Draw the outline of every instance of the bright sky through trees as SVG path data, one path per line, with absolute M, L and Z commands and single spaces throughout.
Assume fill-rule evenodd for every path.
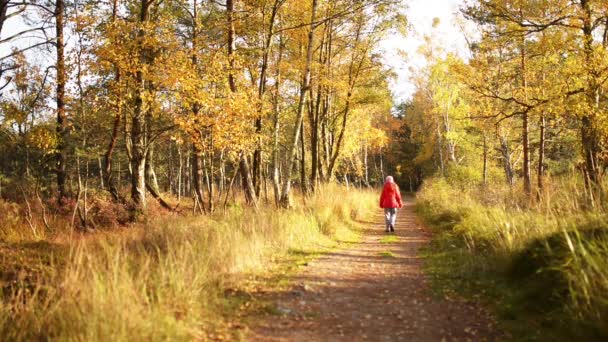
M 391 85 L 395 97 L 399 100 L 410 99 L 415 90 L 415 86 L 410 79 L 414 71 L 427 65 L 425 58 L 417 52 L 424 43 L 424 35 L 433 36 L 435 46 L 441 46 L 447 52 L 455 52 L 462 57 L 466 56 L 467 47 L 463 33 L 457 22 L 457 16 L 459 8 L 464 2 L 463 0 L 411 0 L 406 2 L 408 7 L 407 15 L 410 26 L 407 36 L 394 35 L 383 43 L 385 63 L 393 68 L 399 77 Z M 433 27 L 434 17 L 439 19 L 439 26 Z
M 424 35 L 434 35 L 436 44 L 441 46 L 447 51 L 457 52 L 461 57 L 466 54 L 466 42 L 461 29 L 457 23 L 457 15 L 459 7 L 463 4 L 463 0 L 409 0 L 404 2 L 408 6 L 407 15 L 410 25 L 408 33 L 405 37 L 399 34 L 394 34 L 382 44 L 382 52 L 384 56 L 385 63 L 396 72 L 397 78 L 390 84 L 394 95 L 399 101 L 410 98 L 415 90 L 415 86 L 410 79 L 413 72 L 427 65 L 425 58 L 417 52 L 424 43 Z M 6 38 L 28 27 L 17 17 L 8 22 L 1 38 Z M 20 46 L 29 46 L 37 43 L 41 39 L 29 37 L 14 43 Z M 0 49 L 0 58 L 10 53 L 10 44 L 1 44 Z M 439 19 L 439 25 L 433 28 L 433 22 L 435 18 Z M 29 55 L 38 55 L 41 53 L 35 52 Z

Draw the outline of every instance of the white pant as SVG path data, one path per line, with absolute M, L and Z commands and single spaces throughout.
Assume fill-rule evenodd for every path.
M 384 209 L 385 215 L 385 221 L 386 227 L 388 230 L 389 226 L 390 226 L 394 227 L 396 219 L 397 208 L 386 208 Z

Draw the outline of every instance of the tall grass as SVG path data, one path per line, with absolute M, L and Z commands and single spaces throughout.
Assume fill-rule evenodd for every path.
M 508 279 L 514 290 L 524 303 L 520 309 L 532 308 L 537 312 L 552 313 L 560 312 L 555 319 L 571 325 L 573 330 L 582 327 L 593 330 L 593 336 L 608 336 L 608 213 L 600 195 L 592 198 L 585 192 L 582 180 L 573 176 L 568 178 L 552 179 L 547 185 L 546 190 L 539 199 L 529 200 L 515 188 L 504 185 L 500 185 L 463 189 L 439 178 L 428 181 L 418 196 L 417 207 L 422 216 L 451 244 L 461 244 L 468 252 L 469 257 L 462 265 L 461 272 L 472 281 L 483 271 L 490 277 Z
M 68 245 L 64 262 L 43 277 L 29 283 L 25 278 L 20 286 L 5 286 L 4 300 L 0 304 L 0 335 L 5 340 L 27 340 L 46 339 L 69 340 L 177 340 L 208 339 L 221 326 L 225 289 L 238 285 L 245 277 L 268 270 L 273 260 L 292 251 L 317 251 L 336 246 L 336 240 L 352 240 L 356 234 L 357 220 L 366 215 L 375 205 L 376 195 L 365 191 L 349 190 L 330 184 L 302 202 L 294 210 L 279 210 L 272 207 L 264 207 L 257 211 L 236 205 L 226 212 L 204 217 L 170 217 L 153 220 L 142 227 L 104 234 L 94 239 L 87 239 Z

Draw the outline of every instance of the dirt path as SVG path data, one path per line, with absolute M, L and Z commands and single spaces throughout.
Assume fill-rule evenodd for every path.
M 422 260 L 418 257 L 418 249 L 429 241 L 429 236 L 416 221 L 412 201 L 408 201 L 398 215 L 394 242 L 386 242 L 382 214 L 378 213 L 374 223 L 365 230 L 363 241 L 352 249 L 329 254 L 309 264 L 305 271 L 295 277 L 293 289 L 273 296 L 277 309 L 282 315 L 270 315 L 251 330 L 247 340 L 252 341 L 469 341 L 493 341 L 499 339 L 491 319 L 484 311 L 472 304 L 436 298 L 431 294 L 428 283 L 421 269 Z

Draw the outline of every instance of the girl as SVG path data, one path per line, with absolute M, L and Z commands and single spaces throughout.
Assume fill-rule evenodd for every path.
M 387 176 L 384 185 L 382 193 L 380 199 L 380 207 L 384 209 L 385 214 L 386 232 L 394 232 L 394 228 L 395 224 L 397 208 L 401 208 L 403 205 L 402 200 L 399 189 L 392 176 Z

